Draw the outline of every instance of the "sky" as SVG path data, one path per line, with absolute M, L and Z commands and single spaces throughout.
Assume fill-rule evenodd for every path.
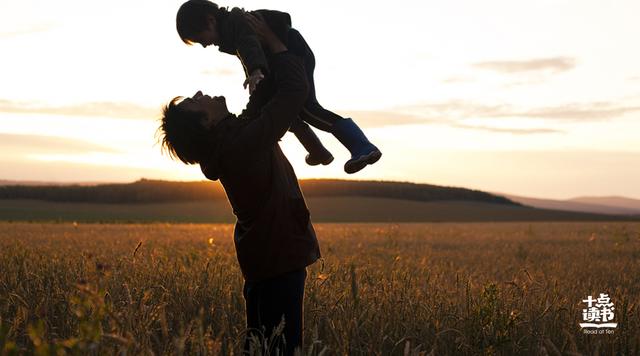
M 221 1 L 220 6 L 274 9 L 289 12 L 294 26 L 304 36 L 316 55 L 315 83 L 318 100 L 324 107 L 355 120 L 383 153 L 381 161 L 352 176 L 342 170 L 349 153 L 331 134 L 317 130 L 318 135 L 337 159 L 329 166 L 309 167 L 304 162 L 305 151 L 290 132 L 280 142 L 300 178 L 328 178 L 407 181 L 468 188 L 533 197 L 563 199 L 581 196 L 623 196 L 640 199 L 640 47 L 636 45 L 640 32 L 637 21 L 640 5 L 638 1 L 547 0 L 525 1 L 500 0 L 396 1 L 265 1 Z M 130 182 L 138 179 L 205 180 L 198 167 L 175 162 L 161 153 L 156 134 L 162 105 L 177 95 L 189 96 L 199 90 L 212 95 L 225 95 L 231 112 L 239 113 L 248 100 L 242 67 L 237 58 L 220 52 L 215 47 L 185 46 L 175 31 L 175 14 L 182 1 L 148 0 L 74 1 L 2 0 L 0 10 L 0 180 L 75 182 Z

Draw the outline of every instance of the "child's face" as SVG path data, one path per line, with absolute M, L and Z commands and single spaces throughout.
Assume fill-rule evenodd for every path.
M 217 30 L 215 17 L 209 15 L 207 23 L 207 27 L 202 31 L 195 35 L 190 41 L 201 44 L 205 48 L 210 45 L 220 46 L 220 38 L 219 34 Z

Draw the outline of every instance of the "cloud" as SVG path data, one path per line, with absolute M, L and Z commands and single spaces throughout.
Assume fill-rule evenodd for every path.
M 120 152 L 114 149 L 98 145 L 85 141 L 60 137 L 36 135 L 14 134 L 0 133 L 0 150 L 3 155 L 28 154 L 44 153 L 49 154 L 55 153 L 56 154 L 87 152 L 96 152 L 111 153 Z
M 141 178 L 139 177 L 160 178 L 172 177 L 172 171 L 166 170 L 147 168 L 138 168 L 66 162 L 46 162 L 30 159 L 14 159 L 14 157 L 6 157 L 0 156 L 0 164 L 4 167 L 11 167 L 11 170 L 3 170 L 1 179 L 20 181 L 28 180 L 32 181 L 49 182 L 130 182 Z
M 205 75 L 220 76 L 230 76 L 236 74 L 236 71 L 233 70 L 228 68 L 221 68 L 212 70 L 206 69 L 201 71 L 201 74 Z
M 477 117 L 493 117 L 494 115 L 501 114 L 507 111 L 506 105 L 491 105 L 481 104 L 460 100 L 445 101 L 447 102 L 410 105 L 395 108 L 400 111 L 407 111 L 427 117 L 436 118 L 441 122 L 446 121 L 452 121 Z
M 627 114 L 640 111 L 640 106 L 618 104 L 611 102 L 573 103 L 563 105 L 533 108 L 520 108 L 504 104 L 489 105 L 459 100 L 446 101 L 448 102 L 411 105 L 393 108 L 388 110 L 372 111 L 351 111 L 341 112 L 347 117 L 352 117 L 361 127 L 372 128 L 389 126 L 435 124 L 446 125 L 457 128 L 480 130 L 498 133 L 507 133 L 519 135 L 534 134 L 565 133 L 565 131 L 550 127 L 516 128 L 464 124 L 463 120 L 476 119 L 534 119 L 552 122 L 589 122 L 604 121 L 618 118 Z
M 595 121 L 606 120 L 619 117 L 629 113 L 640 111 L 640 106 L 620 106 L 605 102 L 597 102 L 599 103 L 577 104 L 570 104 L 566 105 L 534 109 L 518 113 L 512 116 L 520 116 L 533 118 L 566 120 L 577 121 Z
M 640 106 L 628 105 L 622 105 L 610 102 L 576 103 L 554 106 L 524 109 L 502 104 L 494 105 L 481 104 L 464 101 L 454 100 L 448 102 L 407 106 L 397 109 L 401 111 L 408 111 L 429 117 L 437 117 L 444 121 L 452 121 L 475 118 L 523 118 L 565 121 L 601 121 L 618 118 L 630 113 L 640 111 Z
M 62 106 L 53 106 L 22 102 L 0 99 L 0 112 L 24 114 L 45 114 L 75 116 L 104 117 L 117 118 L 131 118 L 135 119 L 142 118 L 157 118 L 160 114 L 161 108 L 152 108 L 140 106 L 136 104 L 124 102 L 93 102 Z
M 524 80 L 520 80 L 514 81 L 507 83 L 504 84 L 503 87 L 509 89 L 517 87 L 530 86 L 543 84 L 547 82 L 548 78 L 544 78 L 544 76 L 536 76 L 534 77 L 530 77 Z
M 546 71 L 554 73 L 568 71 L 576 67 L 576 59 L 568 57 L 551 57 L 549 58 L 543 58 L 513 61 L 489 61 L 474 63 L 472 67 L 503 73 L 511 74 L 515 73 L 532 72 Z
M 560 130 L 545 128 L 527 128 L 523 129 L 515 128 L 502 128 L 485 126 L 481 126 L 458 124 L 452 124 L 451 126 L 459 128 L 486 131 L 498 133 L 506 133 L 518 135 L 538 134 L 559 133 L 564 133 L 564 131 Z
M 470 77 L 454 76 L 445 79 L 441 81 L 441 83 L 446 84 L 466 83 L 474 82 L 476 80 Z
M 51 24 L 40 24 L 15 30 L 9 31 L 0 31 L 0 38 L 9 38 L 18 36 L 27 35 L 44 32 L 46 32 L 56 27 L 55 25 Z
M 347 111 L 342 113 L 346 117 L 350 117 L 362 127 L 372 128 L 388 126 L 407 125 L 411 125 L 433 123 L 434 121 L 427 118 L 416 115 L 406 114 L 390 111 Z
M 487 106 L 467 103 L 463 104 L 459 103 L 445 103 L 432 105 L 428 106 L 430 110 L 425 110 L 423 115 L 414 115 L 390 111 L 351 111 L 345 112 L 346 116 L 351 117 L 363 128 L 373 128 L 389 126 L 435 124 L 442 124 L 457 128 L 487 131 L 497 133 L 504 133 L 520 135 L 535 134 L 564 133 L 564 131 L 550 128 L 510 128 L 461 124 L 456 121 L 472 117 L 493 117 L 492 113 L 502 113 L 507 112 L 503 106 Z

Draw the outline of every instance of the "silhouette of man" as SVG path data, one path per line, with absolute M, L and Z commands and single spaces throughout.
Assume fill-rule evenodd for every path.
M 271 52 L 269 59 L 272 70 L 271 78 L 259 84 L 242 114 L 238 117 L 228 112 L 224 97 L 211 97 L 198 92 L 192 98 L 175 98 L 164 108 L 161 127 L 163 147 L 173 156 L 188 164 L 199 164 L 204 175 L 211 180 L 220 179 L 237 219 L 234 232 L 234 241 L 238 260 L 245 281 L 243 291 L 246 307 L 248 336 L 245 340 L 245 351 L 249 352 L 252 347 L 249 337 L 263 327 L 267 339 L 284 317 L 284 343 L 279 347 L 291 356 L 295 348 L 302 346 L 303 304 L 306 267 L 321 257 L 319 246 L 306 204 L 293 169 L 277 143 L 298 115 L 306 100 L 309 88 L 303 63 L 300 58 L 288 52 L 284 44 L 259 20 L 253 18 L 252 23 Z M 262 94 L 274 88 L 260 90 L 261 86 L 274 85 L 276 92 L 267 98 Z

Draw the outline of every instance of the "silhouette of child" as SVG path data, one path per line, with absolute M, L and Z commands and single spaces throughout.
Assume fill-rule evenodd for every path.
M 227 9 L 207 0 L 189 0 L 182 5 L 177 12 L 176 23 L 178 33 L 183 42 L 189 45 L 198 43 L 205 47 L 215 45 L 222 52 L 238 56 L 243 65 L 246 76 L 244 87 L 253 95 L 254 91 L 262 91 L 266 102 L 273 93 L 273 82 L 270 78 L 269 63 L 270 54 L 263 49 L 260 36 L 254 30 L 256 19 L 270 28 L 292 53 L 302 57 L 310 87 L 309 95 L 298 120 L 291 125 L 290 129 L 308 152 L 305 160 L 309 165 L 328 164 L 333 161 L 333 156 L 323 145 L 307 123 L 319 129 L 330 133 L 350 151 L 351 157 L 344 165 L 344 171 L 350 174 L 358 172 L 367 165 L 377 162 L 382 155 L 380 150 L 370 142 L 362 131 L 351 118 L 344 118 L 322 107 L 316 99 L 313 73 L 315 66 L 315 58 L 313 52 L 299 32 L 291 27 L 291 19 L 288 13 L 272 10 L 259 10 L 248 12 L 239 8 Z

